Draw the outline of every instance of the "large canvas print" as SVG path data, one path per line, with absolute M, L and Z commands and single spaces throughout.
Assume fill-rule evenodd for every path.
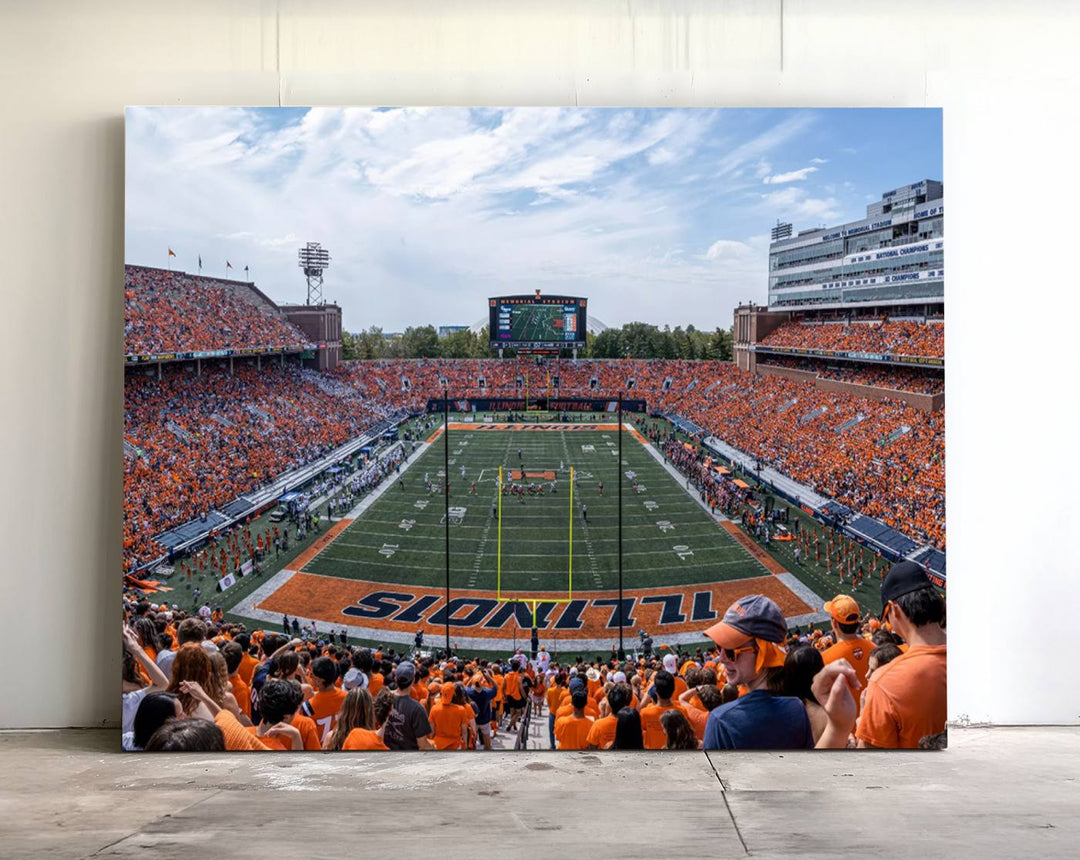
M 128 109 L 124 294 L 123 748 L 130 750 L 683 750 L 943 747 L 946 711 L 944 411 L 944 193 L 939 110 L 153 108 Z

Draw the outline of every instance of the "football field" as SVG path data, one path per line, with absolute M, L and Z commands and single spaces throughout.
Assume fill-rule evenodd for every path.
M 448 621 L 471 647 L 485 647 L 488 639 L 504 639 L 531 626 L 534 611 L 538 627 L 597 645 L 622 623 L 627 635 L 635 635 L 639 625 L 670 641 L 700 641 L 700 632 L 738 597 L 754 592 L 772 595 L 789 618 L 807 619 L 821 604 L 773 559 L 729 523 L 718 521 L 635 430 L 623 429 L 621 458 L 616 422 L 592 424 L 518 424 L 450 423 L 448 435 L 440 430 L 376 495 L 369 497 L 235 611 L 267 622 L 287 614 L 348 627 L 355 637 L 408 641 L 418 626 L 436 635 Z M 619 482 L 622 478 L 622 551 L 624 603 L 619 604 Z M 449 558 L 449 603 L 445 600 Z M 443 490 L 449 472 L 449 500 Z
M 450 587 L 527 593 L 618 588 L 618 477 L 623 472 L 623 551 L 625 587 L 646 587 L 742 578 L 768 574 L 760 562 L 748 555 L 629 432 L 623 439 L 623 463 L 619 462 L 615 423 L 593 430 L 453 430 L 449 434 Z M 416 585 L 441 586 L 445 581 L 445 502 L 442 490 L 444 451 L 440 436 L 379 499 L 303 569 L 311 573 Z M 524 468 L 525 476 L 516 483 L 545 485 L 544 495 L 502 496 L 497 491 L 500 466 L 508 483 Z M 574 469 L 576 487 L 571 491 L 570 468 Z

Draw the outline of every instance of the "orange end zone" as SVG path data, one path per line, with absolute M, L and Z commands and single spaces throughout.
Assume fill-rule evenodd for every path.
M 741 530 L 735 523 L 723 520 L 720 524 L 736 541 L 773 574 L 787 573 L 786 569 L 781 565 L 752 539 Z
M 511 480 L 536 479 L 551 481 L 557 478 L 555 470 L 533 471 L 527 471 L 523 474 L 521 470 L 511 470 L 510 476 Z
M 629 429 L 629 431 L 633 437 L 642 444 L 647 445 L 649 441 L 635 428 L 631 426 Z
M 426 439 L 426 443 L 431 443 L 438 439 L 443 432 L 443 428 L 438 428 L 433 434 Z
M 298 571 L 307 564 L 353 522 L 353 519 L 344 518 L 331 526 L 325 533 L 291 561 L 284 569 Z
M 295 572 L 289 580 L 255 607 L 260 610 L 315 619 L 333 626 L 347 624 L 411 635 L 445 607 L 445 590 L 397 583 L 377 583 Z M 700 634 L 740 597 L 756 593 L 772 598 L 787 618 L 814 611 L 775 577 L 756 577 L 726 582 L 624 590 L 625 598 L 635 598 L 631 613 L 633 625 L 650 630 L 656 636 L 681 633 Z M 610 625 L 615 611 L 612 591 L 576 592 L 572 601 L 562 604 L 544 604 L 543 598 L 565 599 L 565 592 L 529 592 L 527 597 L 549 611 L 540 613 L 541 630 L 558 626 L 560 639 L 593 639 L 617 636 Z M 498 603 L 491 591 L 453 589 L 450 623 L 457 634 L 488 639 L 508 639 L 523 627 L 517 611 L 526 612 L 526 604 Z M 663 617 L 682 619 L 662 624 Z M 441 629 L 441 621 L 431 630 Z

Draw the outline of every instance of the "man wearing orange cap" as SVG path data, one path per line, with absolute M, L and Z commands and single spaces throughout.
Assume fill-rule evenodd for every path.
M 860 689 L 865 687 L 870 653 L 873 648 L 872 643 L 858 634 L 860 618 L 860 611 L 856 602 L 851 596 L 840 594 L 824 605 L 824 610 L 830 615 L 832 631 L 835 643 L 821 653 L 825 665 L 840 659 L 846 659 L 855 671 Z M 855 687 L 851 689 L 857 705 L 860 698 Z
M 794 749 L 815 747 L 809 719 L 801 699 L 775 694 L 781 683 L 786 654 L 781 644 L 787 636 L 786 621 L 777 604 L 763 595 L 750 595 L 737 601 L 727 611 L 722 620 L 704 632 L 720 648 L 720 660 L 730 684 L 744 685 L 750 690 L 746 695 L 712 710 L 706 723 L 703 742 L 703 749 Z M 854 680 L 854 671 L 841 659 L 822 669 L 814 678 L 812 691 L 829 716 L 829 723 L 816 745 L 821 748 L 844 748 L 855 721 L 855 703 L 844 679 Z
M 455 692 L 455 683 L 446 681 L 439 689 L 439 697 L 428 715 L 430 724 L 434 730 L 433 742 L 436 750 L 459 750 L 463 748 L 468 736 L 468 725 L 473 716 L 472 709 L 453 703 Z

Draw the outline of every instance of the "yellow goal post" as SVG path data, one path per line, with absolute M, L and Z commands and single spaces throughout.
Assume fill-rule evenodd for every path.
M 500 465 L 498 477 L 497 542 L 497 578 L 496 601 L 502 603 L 523 603 L 529 606 L 532 611 L 534 626 L 536 621 L 536 607 L 542 603 L 568 603 L 572 600 L 573 590 L 573 559 L 574 487 L 575 469 L 571 465 L 570 474 L 568 500 L 568 578 L 567 593 L 565 597 L 556 597 L 522 594 L 518 592 L 503 593 L 501 580 L 502 570 L 502 515 L 504 467 Z

